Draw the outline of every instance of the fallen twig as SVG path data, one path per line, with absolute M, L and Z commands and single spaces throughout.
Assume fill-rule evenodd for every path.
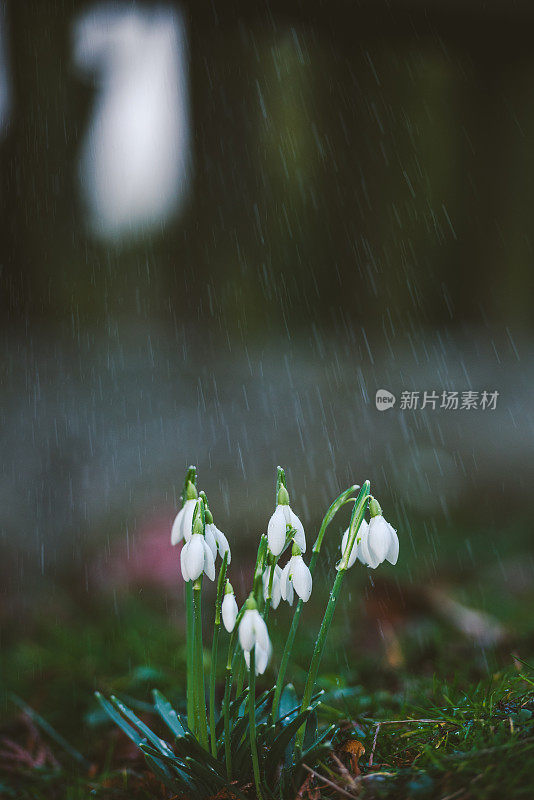
M 381 723 L 382 722 L 378 722 L 376 725 L 375 735 L 374 736 L 372 748 L 369 759 L 368 766 L 371 767 L 373 763 L 373 759 L 376 745 L 379 731 L 380 731 Z
M 356 796 L 352 794 L 320 774 L 305 764 L 303 764 L 304 769 L 305 769 L 311 774 L 318 779 L 335 790 L 339 793 L 354 800 Z

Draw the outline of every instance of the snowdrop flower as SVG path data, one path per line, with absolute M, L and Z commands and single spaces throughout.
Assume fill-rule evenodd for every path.
M 183 507 L 178 513 L 172 526 L 171 537 L 171 544 L 175 545 L 183 540 L 188 542 L 192 535 L 193 518 L 198 496 L 194 483 L 188 482 L 186 493 L 186 498 Z
M 376 500 L 372 497 L 370 504 L 371 519 L 366 533 L 362 538 L 358 548 L 358 558 L 369 567 L 374 569 L 386 559 L 394 566 L 397 562 L 399 551 L 399 542 L 396 530 L 384 519 L 380 506 Z
M 250 667 L 250 653 L 255 647 L 255 670 L 257 674 L 263 674 L 267 667 L 270 657 L 272 649 L 267 627 L 265 622 L 258 611 L 256 603 L 253 597 L 250 595 L 246 602 L 245 611 L 239 626 L 238 634 L 241 647 L 244 652 L 244 656 L 248 667 Z
M 309 600 L 312 589 L 312 577 L 309 569 L 303 560 L 300 549 L 296 543 L 293 546 L 291 558 L 282 571 L 280 580 L 281 594 L 282 598 L 291 604 L 293 599 L 293 590 L 305 603 Z
M 207 544 L 210 548 L 215 559 L 218 552 L 223 560 L 226 551 L 228 554 L 228 558 L 227 563 L 230 564 L 231 560 L 231 553 L 229 544 L 225 534 L 217 528 L 213 521 L 213 517 L 207 506 L 205 514 L 206 516 L 205 536 Z
M 270 552 L 275 556 L 279 556 L 285 548 L 287 527 L 289 526 L 295 529 L 294 539 L 301 551 L 305 553 L 306 547 L 305 533 L 302 523 L 289 506 L 289 495 L 285 486 L 281 485 L 279 490 L 277 499 L 278 504 L 268 524 L 268 528 L 267 533 Z
M 204 572 L 212 582 L 215 578 L 215 561 L 212 551 L 208 545 L 203 534 L 203 525 L 199 508 L 199 512 L 196 517 L 192 534 L 190 538 L 183 547 L 181 553 L 181 564 L 182 574 L 185 581 L 196 581 Z M 203 501 L 198 501 L 199 505 Z
M 255 669 L 256 675 L 263 674 L 267 667 L 270 659 L 271 651 L 266 651 L 258 644 L 255 645 Z M 250 652 L 245 650 L 244 656 L 247 667 L 250 669 Z
M 277 565 L 275 565 L 272 585 L 271 590 L 271 607 L 275 610 L 279 605 L 281 598 L 281 592 L 280 579 L 282 572 L 281 568 Z M 269 565 L 264 572 L 262 577 L 263 585 L 263 592 L 264 600 L 267 601 L 268 595 L 268 590 L 271 571 L 271 567 Z
M 363 518 L 351 551 L 347 567 L 348 568 L 353 566 L 357 558 L 364 564 L 368 563 L 363 558 L 360 551 L 360 544 L 367 535 L 369 527 L 367 521 Z M 349 538 L 349 534 L 350 528 L 348 528 L 343 535 L 341 545 L 342 558 L 344 556 L 347 546 Z
M 215 578 L 215 567 L 213 555 L 203 535 L 199 533 L 194 533 L 188 542 L 186 542 L 181 552 L 181 564 L 182 574 L 185 581 L 194 581 L 198 579 L 203 572 L 212 582 Z
M 227 580 L 224 598 L 222 602 L 222 620 L 225 628 L 230 634 L 234 629 L 238 612 L 238 608 L 232 585 Z

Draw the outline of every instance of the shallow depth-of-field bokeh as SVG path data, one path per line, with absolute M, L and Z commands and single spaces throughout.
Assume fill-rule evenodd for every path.
M 293 504 L 312 541 L 327 505 L 345 486 L 369 478 L 401 541 L 398 566 L 350 571 L 344 604 L 337 610 L 324 664 L 329 713 L 353 720 L 366 751 L 360 765 L 395 773 L 363 791 L 446 797 L 528 796 L 525 772 L 531 760 L 534 569 L 532 534 L 534 334 L 533 293 L 534 12 L 527 3 L 387 2 L 252 2 L 108 5 L 42 0 L 38 3 L 5 3 L 0 11 L 0 339 L 2 383 L 0 442 L 1 669 L 0 795 L 85 798 L 89 785 L 99 796 L 157 796 L 158 788 L 145 783 L 142 762 L 99 716 L 92 694 L 98 687 L 147 704 L 153 686 L 184 702 L 184 582 L 168 537 L 188 464 L 196 463 L 218 525 L 232 540 L 237 564 L 233 585 L 244 600 L 257 541 L 273 511 L 275 466 L 285 466 Z M 320 567 L 290 677 L 299 691 L 331 581 Z M 75 760 L 19 711 L 13 694 L 47 720 L 91 765 Z M 441 408 L 443 392 L 478 393 L 478 408 Z M 381 725 L 369 767 L 377 719 L 435 719 L 414 729 Z M 331 571 L 339 555 L 340 522 L 326 537 Z M 377 410 L 374 395 L 383 388 L 397 397 L 393 409 Z M 272 628 L 273 641 L 284 642 L 288 619 L 281 613 Z M 498 393 L 495 409 L 479 407 L 483 391 Z M 418 392 L 418 408 L 403 408 L 402 396 Z M 422 408 L 425 392 L 439 398 Z

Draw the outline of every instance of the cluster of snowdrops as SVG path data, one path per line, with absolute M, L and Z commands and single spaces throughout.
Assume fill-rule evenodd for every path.
M 182 717 L 158 691 L 154 690 L 155 710 L 175 737 L 172 745 L 154 733 L 120 700 L 111 696 L 111 702 L 97 695 L 108 714 L 141 749 L 154 772 L 172 791 L 209 798 L 224 788 L 252 785 L 258 799 L 285 797 L 298 778 L 300 768 L 332 745 L 336 726 L 320 731 L 315 713 L 321 695 L 313 693 L 330 626 L 346 572 L 358 561 L 373 569 L 386 560 L 395 565 L 400 548 L 397 533 L 384 517 L 378 501 L 371 495 L 369 481 L 349 487 L 334 500 L 325 515 L 306 564 L 307 542 L 303 525 L 291 506 L 284 470 L 277 468 L 274 511 L 258 546 L 251 592 L 240 608 L 227 574 L 232 557 L 228 540 L 215 524 L 205 493 L 197 490 L 197 468 L 189 467 L 185 478 L 181 507 L 172 526 L 171 544 L 183 543 L 180 558 L 185 587 L 187 634 L 187 715 Z M 352 503 L 350 522 L 339 542 L 341 556 L 336 566 L 335 577 L 315 643 L 302 697 L 299 702 L 293 686 L 284 682 L 303 607 L 311 596 L 314 572 L 328 526 L 343 507 Z M 283 601 L 292 606 L 296 595 L 298 599 L 277 672 L 275 686 L 257 697 L 255 677 L 265 672 L 273 652 L 268 630 L 269 614 Z M 208 706 L 206 702 L 201 600 L 203 576 L 215 581 L 217 557 L 221 559 L 217 582 L 209 679 Z M 221 623 L 230 634 L 226 660 L 224 693 L 219 714 L 216 708 L 216 681 Z M 248 674 L 248 686 L 242 687 Z

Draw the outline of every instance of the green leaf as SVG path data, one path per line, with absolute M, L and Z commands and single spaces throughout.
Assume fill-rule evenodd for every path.
M 177 738 L 174 744 L 176 750 L 183 754 L 184 758 L 193 756 L 202 763 L 207 763 L 211 768 L 217 772 L 221 771 L 221 774 L 225 774 L 225 769 L 223 764 L 215 759 L 209 751 L 205 750 L 191 733 L 187 733 L 184 737 Z
M 122 716 L 99 692 L 95 692 L 95 696 L 97 700 L 108 715 L 123 731 L 137 746 L 140 746 L 144 739 L 138 732 L 138 731 L 131 727 Z
M 186 730 L 178 714 L 167 699 L 156 689 L 153 690 L 153 695 L 155 707 L 158 713 L 175 736 L 185 736 Z
M 318 736 L 314 744 L 307 749 L 304 749 L 299 763 L 308 763 L 310 764 L 317 761 L 317 757 L 316 752 L 323 748 L 331 749 L 335 731 L 336 731 L 336 725 L 332 724 L 321 733 Z
M 248 696 L 248 687 L 233 701 L 229 704 L 229 715 L 230 725 L 232 725 L 232 721 L 239 713 L 239 709 Z M 218 741 L 218 746 L 224 743 L 224 714 L 221 714 L 216 725 L 216 733 Z
M 186 757 L 185 761 L 190 771 L 207 785 L 211 792 L 215 786 L 216 790 L 227 785 L 226 777 L 223 777 L 213 770 L 191 757 Z
M 141 748 L 144 753 L 146 762 L 156 776 L 158 776 L 169 789 L 174 792 L 189 792 L 195 788 L 193 783 L 187 774 L 175 766 L 175 770 L 179 775 L 179 777 L 174 775 L 163 764 L 150 753 L 146 752 L 144 744 Z
M 306 721 L 314 709 L 319 705 L 319 701 L 317 701 L 300 713 L 286 725 L 274 741 L 272 745 L 268 756 L 271 768 L 280 760 L 283 752 L 304 721 Z
M 317 712 L 314 710 L 310 716 L 307 721 L 305 732 L 304 743 L 303 748 L 304 750 L 308 749 L 314 745 L 317 739 L 318 723 Z
M 155 747 L 160 753 L 173 756 L 174 754 L 169 744 L 158 736 L 126 706 L 115 696 L 111 696 L 110 700 L 115 707 L 132 723 L 136 726 Z
M 277 733 L 281 727 L 285 727 L 294 717 L 296 712 L 300 711 L 301 704 L 299 703 L 292 708 L 285 714 L 279 717 L 273 726 L 270 728 Z M 313 695 L 310 701 L 310 705 L 323 696 L 325 690 L 321 690 L 314 695 Z
M 299 707 L 297 694 L 293 684 L 288 683 L 285 687 L 281 695 L 279 706 L 279 721 L 289 716 L 292 712 L 296 713 Z

